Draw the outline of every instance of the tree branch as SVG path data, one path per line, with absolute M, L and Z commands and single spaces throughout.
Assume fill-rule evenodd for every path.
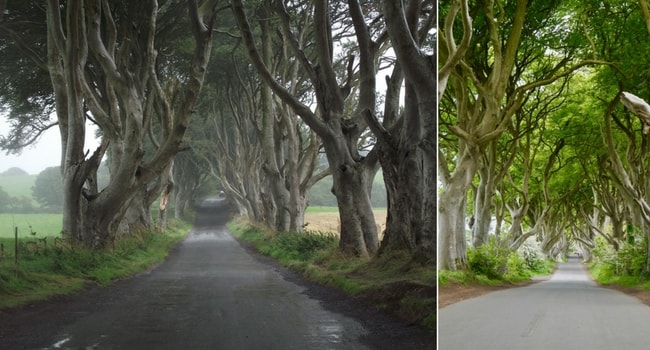
M 309 126 L 322 137 L 332 137 L 330 132 L 323 122 L 319 120 L 309 107 L 303 104 L 293 95 L 276 81 L 264 63 L 258 50 L 241 0 L 233 0 L 233 11 L 252 62 L 260 75 L 266 83 L 270 85 L 273 91 L 299 115 L 300 115 Z

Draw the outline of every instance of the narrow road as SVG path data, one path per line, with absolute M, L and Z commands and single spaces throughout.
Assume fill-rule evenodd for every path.
M 616 291 L 599 287 L 590 278 L 584 267 L 577 258 L 572 258 L 566 263 L 562 263 L 549 280 L 526 287 L 503 290 L 460 302 L 439 310 L 439 348 L 444 350 L 469 349 L 495 350 L 576 349 L 604 350 L 619 349 L 648 349 L 650 345 L 650 309 L 636 299 Z
M 58 300 L 36 304 L 0 315 L 0 349 L 401 349 L 434 349 L 433 334 L 416 327 L 410 327 L 376 312 L 359 308 L 357 304 L 336 291 L 307 283 L 281 267 L 248 251 L 232 238 L 224 226 L 227 219 L 225 204 L 218 200 L 209 200 L 203 205 L 195 226 L 186 239 L 173 250 L 166 262 L 149 272 L 104 288 L 95 288 Z

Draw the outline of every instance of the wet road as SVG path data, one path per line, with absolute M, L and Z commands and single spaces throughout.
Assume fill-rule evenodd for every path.
M 223 225 L 228 218 L 224 203 L 218 200 L 208 200 L 203 206 L 193 230 L 172 252 L 166 262 L 148 273 L 120 282 L 106 288 L 96 288 L 59 302 L 50 302 L 7 315 L 0 316 L 0 349 L 322 349 L 435 348 L 431 343 L 425 345 L 427 333 L 416 333 L 423 338 L 412 344 L 401 341 L 409 337 L 409 326 L 368 327 L 364 319 L 347 316 L 342 312 L 328 310 L 327 304 L 310 297 L 304 285 L 289 280 L 284 276 L 290 272 L 264 262 L 250 254 L 231 237 Z
M 439 310 L 438 319 L 440 350 L 473 349 L 495 350 L 576 349 L 604 350 L 615 349 L 648 349 L 650 342 L 650 333 L 647 328 L 650 323 L 650 309 L 636 299 L 616 291 L 599 287 L 591 280 L 582 264 L 575 257 L 560 265 L 551 279 L 528 287 L 504 290 L 456 303 Z

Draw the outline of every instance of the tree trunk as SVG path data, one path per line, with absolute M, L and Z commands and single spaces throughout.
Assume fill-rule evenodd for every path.
M 431 188 L 433 180 L 427 177 L 433 175 L 433 167 L 436 162 L 436 149 L 433 140 L 437 135 L 436 117 L 437 105 L 435 71 L 432 56 L 422 55 L 425 38 L 419 33 L 427 33 L 429 28 L 419 28 L 419 20 L 423 14 L 420 2 L 410 2 L 405 8 L 402 2 L 382 1 L 382 11 L 386 21 L 387 31 L 398 59 L 398 66 L 389 80 L 383 122 L 382 126 L 370 115 L 366 115 L 367 121 L 377 138 L 379 157 L 382 166 L 388 198 L 388 211 L 385 235 L 381 247 L 382 252 L 390 250 L 407 250 L 424 261 L 434 261 L 435 251 L 435 191 Z M 404 109 L 399 119 L 394 116 L 399 114 L 397 101 L 399 96 L 397 83 L 401 84 L 402 74 L 405 82 Z
M 134 208 L 143 222 L 149 215 L 141 212 L 150 206 L 151 198 L 145 198 L 146 193 L 140 193 L 166 169 L 179 149 L 202 85 L 211 50 L 211 38 L 216 18 L 215 14 L 199 13 L 196 2 L 187 4 L 187 14 L 196 46 L 186 73 L 186 83 L 177 89 L 176 78 L 170 77 L 166 91 L 159 80 L 155 44 L 157 16 L 163 16 L 156 2 L 131 2 L 122 4 L 135 11 L 125 11 L 129 16 L 137 12 L 137 17 L 116 22 L 113 16 L 117 11 L 107 3 L 93 2 L 66 2 L 63 6 L 56 0 L 48 0 L 47 5 L 48 43 L 48 65 L 51 69 L 52 82 L 55 86 L 57 105 L 65 103 L 65 107 L 57 110 L 64 146 L 62 168 L 65 199 L 63 215 L 63 231 L 74 243 L 100 248 L 113 240 L 127 211 L 137 195 L 144 195 Z M 97 151 L 88 159 L 84 153 L 86 113 L 91 114 L 103 133 L 103 140 Z M 144 139 L 148 134 L 154 109 L 158 115 L 163 133 L 159 146 L 148 161 L 144 162 Z M 110 183 L 99 194 L 91 182 L 110 142 L 111 146 L 112 165 Z M 179 96 L 172 107 L 169 94 Z M 203 14 L 210 17 L 210 23 L 203 23 Z M 122 62 L 127 57 L 137 65 Z M 92 73 L 86 71 L 92 65 Z M 164 9 L 178 9 L 173 6 Z
M 332 158 L 328 152 L 328 156 L 333 178 L 333 191 L 337 200 L 341 225 L 340 236 L 340 249 L 345 253 L 357 256 L 370 256 L 375 254 L 379 247 L 378 237 L 374 215 L 370 201 L 370 195 L 368 189 L 368 182 L 370 181 L 362 167 L 355 164 L 350 165 Z
M 158 228 L 165 230 L 168 226 L 168 211 L 171 200 L 172 192 L 173 194 L 174 184 L 170 173 L 170 176 L 166 184 L 160 197 L 159 209 L 158 220 Z
M 471 155 L 466 152 L 458 162 L 453 175 L 447 178 L 442 172 L 443 189 L 439 196 L 438 211 L 439 252 L 438 259 L 438 268 L 454 270 L 459 268 L 463 268 L 467 260 L 466 251 L 464 250 L 465 244 L 465 228 L 466 196 L 477 169 L 476 159 L 475 155 Z
M 346 112 L 345 90 L 339 85 L 333 63 L 332 36 L 328 2 L 323 0 L 315 1 L 311 25 L 314 31 L 314 62 L 307 58 L 299 42 L 295 40 L 295 33 L 291 32 L 291 17 L 283 6 L 279 6 L 276 10 L 281 20 L 281 31 L 289 40 L 294 56 L 311 81 L 318 104 L 316 113 L 308 106 L 300 101 L 298 97 L 277 81 L 276 77 L 266 64 L 258 48 L 242 2 L 238 0 L 233 0 L 233 11 L 253 64 L 262 78 L 271 88 L 277 97 L 293 109 L 302 119 L 322 140 L 332 173 L 334 185 L 333 189 L 337 199 L 341 224 L 340 248 L 345 253 L 363 256 L 373 255 L 378 249 L 377 230 L 369 198 L 368 183 L 364 169 L 368 163 L 359 154 L 357 140 L 364 128 L 359 125 L 363 121 L 361 115 L 354 118 L 345 118 Z M 374 103 L 369 106 L 365 106 L 368 102 L 374 102 L 374 56 L 372 60 L 361 59 L 362 74 L 359 79 L 364 82 L 359 94 L 359 99 L 364 105 L 361 109 L 374 107 Z M 358 37 L 368 45 L 360 50 L 364 56 L 369 48 L 368 36 L 356 30 Z M 358 4 L 352 0 L 350 7 L 353 17 L 358 19 Z M 359 28 L 360 23 L 355 20 L 355 29 Z
M 395 149 L 387 145 L 383 145 L 380 160 L 382 165 L 384 180 L 387 193 L 387 213 L 386 230 L 381 243 L 381 253 L 390 250 L 406 250 L 414 252 L 417 246 L 416 239 L 416 232 L 422 231 L 422 202 L 425 195 L 423 191 L 422 164 L 422 153 L 415 150 Z

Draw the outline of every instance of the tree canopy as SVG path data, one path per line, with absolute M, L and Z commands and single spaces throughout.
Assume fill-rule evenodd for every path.
M 440 196 L 440 268 L 463 268 L 466 263 L 466 248 L 486 244 L 488 236 L 496 236 L 515 250 L 528 239 L 536 239 L 547 256 L 557 258 L 575 249 L 589 255 L 597 237 L 602 237 L 615 249 L 622 245 L 633 231 L 648 234 L 647 173 L 649 169 L 646 112 L 637 105 L 629 109 L 633 94 L 646 102 L 650 96 L 647 82 L 648 62 L 641 58 L 650 47 L 650 16 L 646 1 L 567 2 L 518 0 L 490 3 L 459 1 L 442 2 L 440 9 L 445 25 L 441 32 L 440 78 L 445 84 L 441 96 L 439 141 L 441 158 L 439 177 L 442 186 Z
M 329 175 L 341 222 L 340 250 L 347 254 L 367 257 L 395 250 L 406 250 L 421 262 L 434 262 L 435 250 L 436 187 L 434 174 L 437 100 L 435 95 L 436 13 L 435 1 L 264 1 L 246 2 L 231 0 L 115 2 L 111 0 L 83 3 L 49 0 L 2 3 L 0 54 L 2 86 L 0 104 L 8 113 L 14 131 L 0 142 L 0 149 L 17 150 L 38 138 L 40 133 L 52 126 L 59 128 L 63 150 L 60 169 L 63 197 L 63 232 L 73 243 L 100 247 L 135 228 L 152 226 L 151 207 L 158 198 L 163 223 L 172 193 L 178 216 L 182 214 L 206 183 L 223 190 L 237 212 L 280 231 L 301 231 L 310 188 L 319 180 Z M 371 190 L 374 178 L 380 167 L 388 170 L 382 173 L 388 211 L 387 228 L 380 243 L 372 209 Z M 85 150 L 84 130 L 90 125 L 97 126 L 100 145 L 96 150 Z M 100 185 L 98 168 L 104 159 L 111 175 Z M 387 71 L 385 89 L 377 81 L 380 70 Z M 10 76 L 11 69 L 17 70 L 25 79 Z

